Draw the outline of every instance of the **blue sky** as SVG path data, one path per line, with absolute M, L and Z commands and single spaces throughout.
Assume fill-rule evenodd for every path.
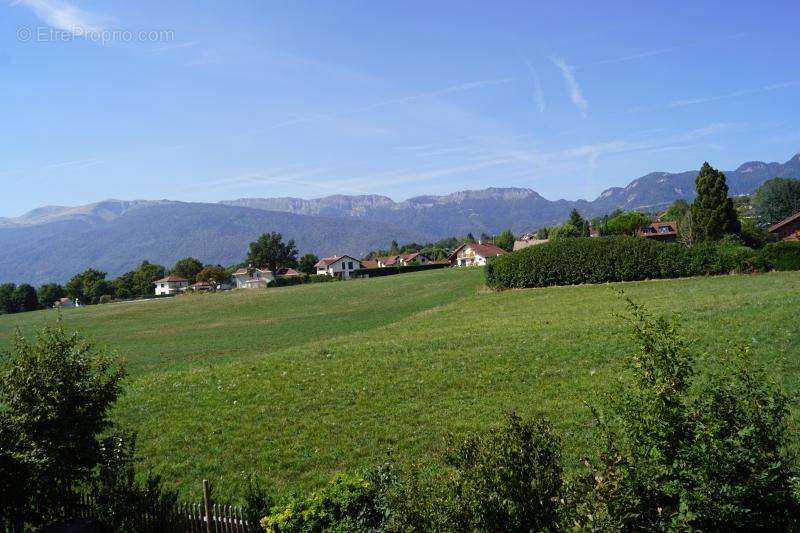
M 594 198 L 604 189 L 655 170 L 676 171 L 698 168 L 704 159 L 725 170 L 752 159 L 785 161 L 800 150 L 800 41 L 796 36 L 799 2 L 412 2 L 281 2 L 0 0 L 0 106 L 2 122 L 0 129 L 0 216 L 15 216 L 40 205 L 74 205 L 108 198 L 210 201 L 243 197 L 294 196 L 309 198 L 333 194 L 384 194 L 396 199 L 492 186 L 530 187 L 550 199 Z

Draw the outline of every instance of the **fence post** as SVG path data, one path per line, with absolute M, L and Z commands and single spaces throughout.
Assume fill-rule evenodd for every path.
M 209 485 L 208 480 L 203 479 L 203 494 L 205 511 L 206 519 L 206 533 L 212 533 L 211 519 L 210 514 L 210 510 Z

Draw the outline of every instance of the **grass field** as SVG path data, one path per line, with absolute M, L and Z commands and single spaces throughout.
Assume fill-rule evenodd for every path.
M 573 463 L 592 446 L 594 430 L 586 403 L 613 389 L 624 355 L 634 347 L 624 323 L 613 314 L 625 310 L 618 289 L 659 313 L 674 313 L 700 353 L 724 350 L 744 340 L 788 392 L 796 393 L 800 384 L 800 330 L 797 320 L 800 297 L 800 272 L 493 292 L 485 290 L 480 269 L 425 272 L 368 280 L 206 295 L 69 310 L 62 313 L 67 327 L 78 330 L 127 358 L 130 373 L 126 394 L 113 414 L 121 424 L 138 430 L 140 450 L 147 463 L 187 497 L 197 498 L 200 478 L 214 479 L 218 495 L 233 500 L 241 495 L 243 479 L 252 472 L 268 480 L 279 494 L 316 486 L 336 472 L 378 463 L 390 447 L 399 459 L 429 460 L 440 447 L 445 430 L 459 433 L 488 427 L 507 411 L 546 413 L 565 435 L 568 462 Z M 4 347 L 16 324 L 25 332 L 57 316 L 51 311 L 0 317 L 0 345 Z

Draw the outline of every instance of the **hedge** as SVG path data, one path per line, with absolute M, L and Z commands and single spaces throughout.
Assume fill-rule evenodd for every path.
M 748 247 L 728 244 L 700 244 L 690 247 L 677 243 L 665 243 L 639 237 L 620 236 L 597 238 L 574 238 L 562 239 L 531 247 L 498 257 L 486 266 L 487 284 L 491 287 L 500 289 L 611 282 L 721 274 L 739 271 L 751 271 L 767 269 L 759 254 Z
M 351 273 L 351 277 L 358 277 L 362 278 L 367 277 L 377 277 L 391 275 L 414 272 L 435 269 L 450 267 L 449 263 L 429 263 L 424 265 L 393 266 L 383 267 L 357 269 Z
M 762 251 L 762 255 L 767 263 L 775 270 L 800 270 L 800 241 L 783 241 L 767 244 Z

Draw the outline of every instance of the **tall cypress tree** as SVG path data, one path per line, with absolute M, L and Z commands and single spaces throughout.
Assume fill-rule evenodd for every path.
M 712 167 L 706 162 L 702 167 L 696 179 L 696 190 L 697 196 L 691 207 L 692 223 L 692 237 L 695 242 L 720 239 L 727 234 L 739 234 L 742 230 L 732 200 L 728 196 L 728 188 L 725 175 Z

